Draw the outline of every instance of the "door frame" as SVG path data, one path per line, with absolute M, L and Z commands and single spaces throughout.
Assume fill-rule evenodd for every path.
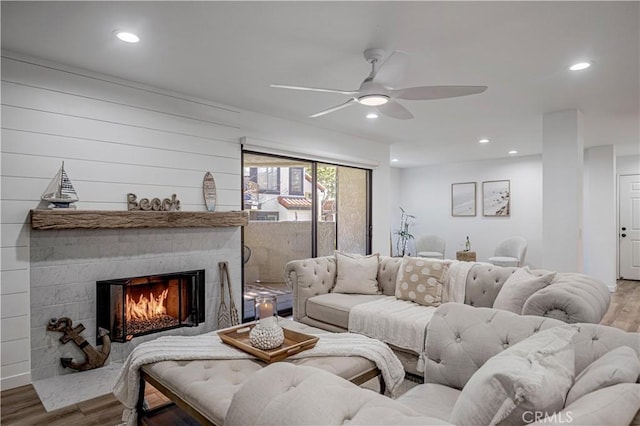
M 618 244 L 616 245 L 617 265 L 617 278 L 620 279 L 631 280 L 629 277 L 623 279 L 621 269 L 621 263 L 622 259 L 621 248 L 622 240 L 620 235 L 621 233 L 621 205 L 622 201 L 621 192 L 621 180 L 623 177 L 636 176 L 640 179 L 640 173 L 623 173 L 617 175 L 617 183 L 616 181 L 617 189 L 616 194 L 617 202 L 616 231 L 618 239 Z
M 244 162 L 245 154 L 257 155 L 285 159 L 310 163 L 312 171 L 312 188 L 315 188 L 317 183 L 317 168 L 319 164 L 324 165 L 340 167 L 348 167 L 356 169 L 363 170 L 367 173 L 366 186 L 366 201 L 367 205 L 366 210 L 365 243 L 365 255 L 371 254 L 372 248 L 372 208 L 373 204 L 372 193 L 372 188 L 373 170 L 369 168 L 355 166 L 348 164 L 341 164 L 338 162 L 332 162 L 325 159 L 320 160 L 302 157 L 295 157 L 290 155 L 276 154 L 246 149 L 241 144 L 240 169 L 240 206 L 244 211 Z M 312 191 L 311 240 L 311 249 L 312 257 L 317 257 L 318 203 L 316 191 Z M 244 318 L 244 295 L 245 273 L 244 257 L 245 229 L 241 227 L 241 308 L 241 318 Z M 336 230 L 338 227 L 339 215 L 336 218 Z M 339 238 L 336 232 L 336 248 Z

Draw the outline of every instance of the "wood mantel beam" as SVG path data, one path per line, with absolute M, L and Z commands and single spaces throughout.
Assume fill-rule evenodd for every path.
M 31 211 L 31 229 L 48 230 L 73 229 L 116 229 L 139 228 L 168 228 L 191 227 L 225 227 L 246 226 L 248 222 L 248 213 L 244 211 L 214 212 L 162 211 L 98 211 L 59 209 L 55 210 L 35 209 Z

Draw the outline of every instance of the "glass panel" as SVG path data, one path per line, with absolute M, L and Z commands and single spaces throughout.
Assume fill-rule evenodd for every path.
M 317 169 L 317 182 L 320 189 L 318 200 L 318 221 L 317 256 L 323 256 L 332 255 L 336 247 L 336 220 L 337 216 L 336 207 L 336 178 L 337 166 L 324 164 L 318 164 Z
M 369 171 L 350 167 L 337 166 L 335 180 L 336 188 L 337 240 L 337 249 L 344 252 L 350 253 L 367 254 L 368 246 L 368 179 Z
M 283 277 L 284 265 L 291 260 L 312 257 L 312 180 L 311 176 L 312 164 L 309 162 L 267 155 L 243 153 L 244 192 L 244 208 L 249 211 L 249 224 L 243 229 L 244 241 L 244 320 L 253 320 L 255 315 L 254 302 L 255 297 L 262 294 L 271 294 L 277 297 L 278 310 L 281 315 L 290 314 L 292 310 L 292 302 L 291 291 L 284 282 Z
M 255 316 L 254 298 L 263 294 L 277 294 L 278 310 L 281 315 L 291 313 L 292 308 L 291 291 L 283 281 L 284 265 L 291 260 L 332 255 L 335 249 L 351 253 L 366 254 L 370 253 L 370 170 L 312 162 L 275 156 L 243 152 L 244 199 L 244 209 L 249 211 L 249 223 L 243 230 L 244 246 L 244 320 L 253 320 Z M 313 176 L 314 170 L 316 174 L 315 185 Z
M 205 320 L 205 305 L 204 270 L 192 271 L 99 281 L 97 281 L 97 326 L 109 330 L 112 341 L 124 342 L 136 336 L 152 333 L 167 329 L 183 326 L 195 326 Z

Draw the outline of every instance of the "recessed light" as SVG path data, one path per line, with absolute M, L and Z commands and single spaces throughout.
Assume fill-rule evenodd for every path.
M 116 31 L 116 36 L 121 40 L 128 43 L 135 43 L 139 42 L 139 37 L 136 35 L 132 33 L 120 31 Z
M 379 117 L 378 114 L 371 112 L 373 113 L 368 113 L 366 116 L 366 118 L 370 119 L 374 119 Z
M 490 142 L 489 139 L 483 138 L 485 139 L 480 139 L 478 142 L 481 144 L 485 144 Z
M 571 65 L 569 69 L 573 71 L 577 71 L 586 69 L 590 67 L 592 63 L 588 62 L 580 62 L 572 65 Z
M 517 154 L 519 152 L 516 150 L 512 150 L 508 152 L 508 154 L 513 155 Z
M 394 158 L 390 161 L 394 162 L 398 162 L 400 160 L 398 158 Z

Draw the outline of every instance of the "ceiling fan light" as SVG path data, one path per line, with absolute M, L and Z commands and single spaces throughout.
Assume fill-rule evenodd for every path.
M 389 96 L 373 94 L 371 95 L 365 95 L 358 98 L 358 102 L 363 105 L 370 106 L 380 106 L 386 104 L 389 100 Z
M 371 119 L 375 119 L 379 117 L 378 114 L 371 112 L 366 115 L 366 118 Z

